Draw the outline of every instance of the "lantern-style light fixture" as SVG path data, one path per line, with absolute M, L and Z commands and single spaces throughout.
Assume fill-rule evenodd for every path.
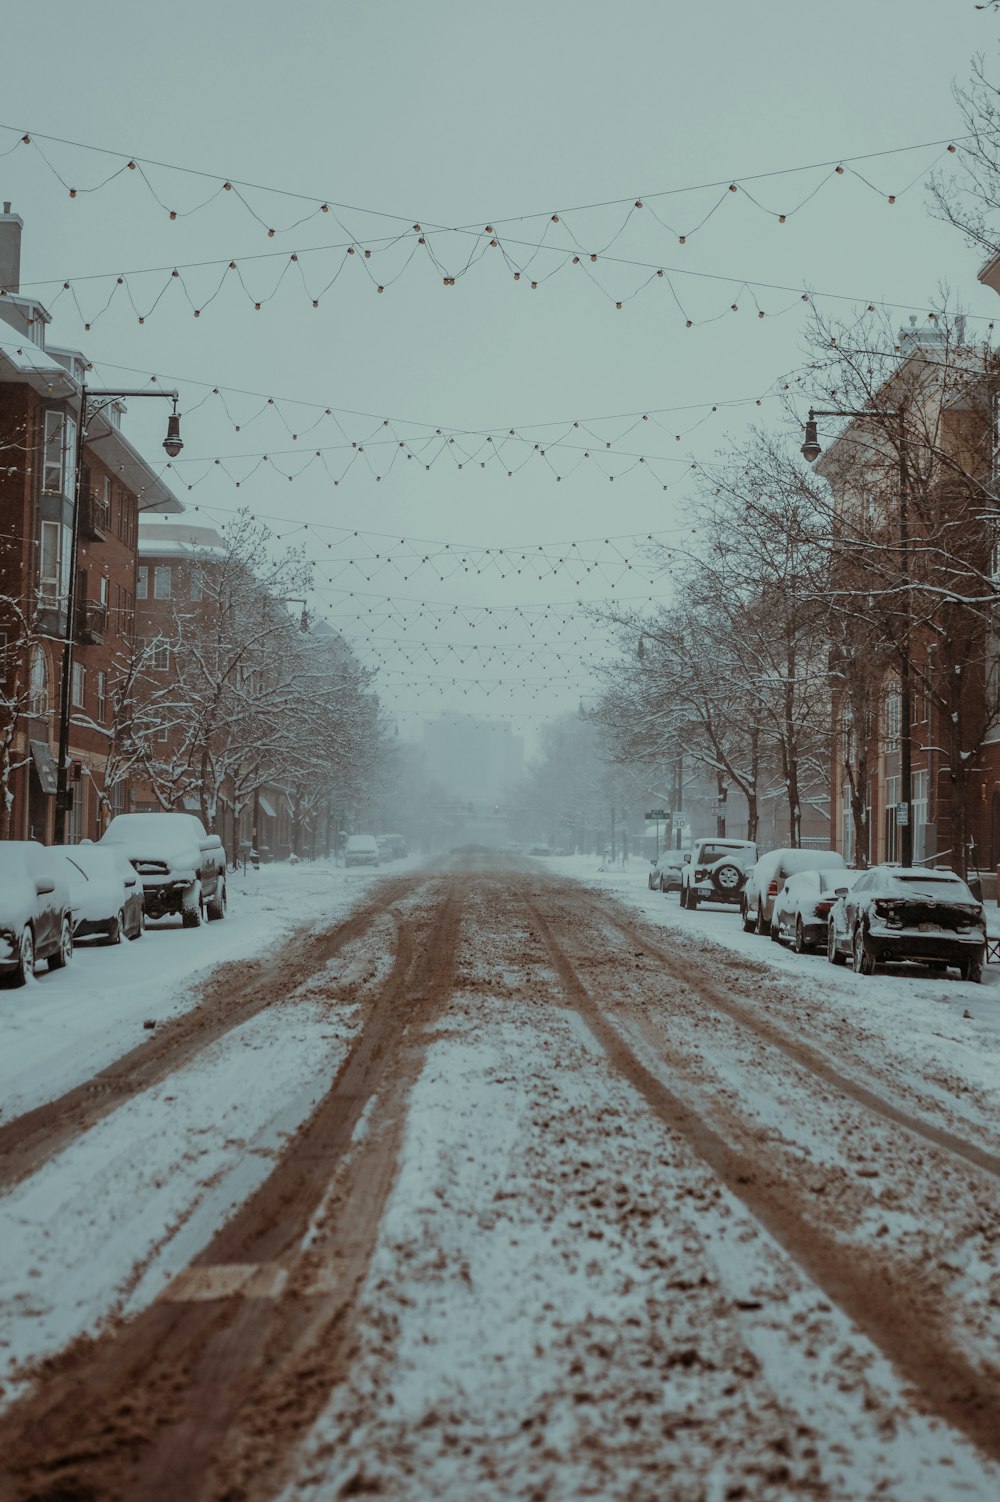
M 177 399 L 173 398 L 173 410 L 168 419 L 167 433 L 162 446 L 171 459 L 177 457 L 183 448 L 183 442 L 180 435 L 180 416 L 177 411 Z

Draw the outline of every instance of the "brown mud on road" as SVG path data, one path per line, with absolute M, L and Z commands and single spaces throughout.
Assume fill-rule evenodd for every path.
M 392 966 L 371 986 L 357 1038 L 326 1094 L 280 1153 L 271 1174 L 149 1309 L 42 1365 L 31 1392 L 0 1418 L 1 1502 L 321 1502 L 365 1494 L 398 1502 L 576 1502 L 741 1502 L 988 1499 L 1000 1492 L 1000 1220 L 994 1210 L 1000 1143 L 972 1140 L 859 1062 L 853 1045 L 820 1049 L 785 1015 L 748 1001 L 722 967 L 583 888 L 524 867 L 466 863 L 449 873 L 401 881 L 290 961 L 294 986 L 389 908 L 396 927 Z M 119 1092 L 177 1071 L 200 1046 L 194 1028 L 114 1066 Z M 33 1172 L 59 1138 L 58 1114 L 37 1121 L 9 1162 Z M 225 978 L 233 1012 L 259 1007 L 270 977 Z M 76 1092 L 66 1131 L 79 1130 L 87 1095 Z

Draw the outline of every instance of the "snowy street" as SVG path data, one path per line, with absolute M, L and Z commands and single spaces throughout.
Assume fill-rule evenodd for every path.
M 901 966 L 866 979 L 743 933 L 734 912 L 687 912 L 645 886 L 645 868 L 597 874 L 593 861 L 454 858 L 364 875 L 319 864 L 257 872 L 234 884 L 231 919 L 195 934 L 148 931 L 141 943 L 76 958 L 72 969 L 5 996 L 1 1137 L 4 1499 L 325 1499 L 338 1497 L 603 1499 L 994 1498 L 1000 1486 L 1000 1253 L 996 974 L 979 986 Z

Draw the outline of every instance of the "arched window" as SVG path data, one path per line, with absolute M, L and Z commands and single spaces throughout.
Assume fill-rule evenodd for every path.
M 49 712 L 49 699 L 48 666 L 45 651 L 41 646 L 35 645 L 32 649 L 30 660 L 29 677 L 28 712 L 33 715 L 47 716 Z

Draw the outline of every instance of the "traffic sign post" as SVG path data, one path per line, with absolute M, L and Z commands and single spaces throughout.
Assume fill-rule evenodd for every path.
M 671 816 L 666 810 L 659 808 L 645 813 L 646 822 L 655 821 L 656 825 L 656 858 L 658 861 L 659 851 L 659 826 L 661 820 L 669 820 Z

